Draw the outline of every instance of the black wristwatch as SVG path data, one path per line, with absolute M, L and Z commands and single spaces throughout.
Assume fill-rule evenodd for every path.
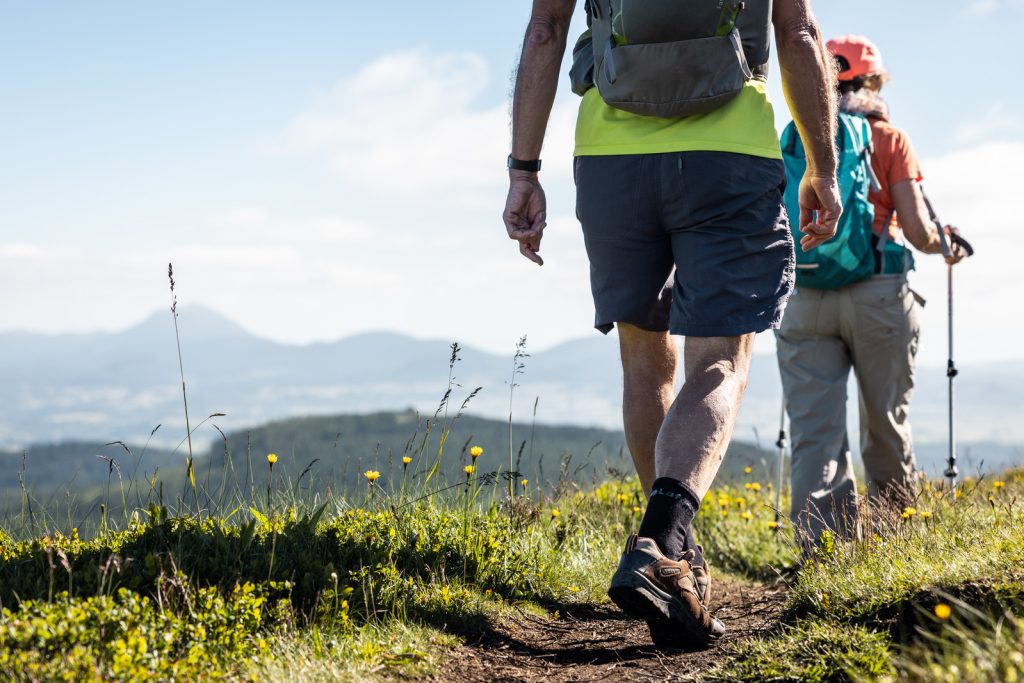
M 507 161 L 507 169 L 531 172 L 539 172 L 541 168 L 541 160 L 522 160 L 514 158 L 509 154 Z

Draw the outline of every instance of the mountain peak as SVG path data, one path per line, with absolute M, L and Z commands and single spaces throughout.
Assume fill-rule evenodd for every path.
M 254 336 L 229 317 L 211 308 L 200 304 L 192 304 L 187 306 L 179 305 L 177 309 L 177 322 L 180 333 L 193 341 L 205 341 L 219 339 L 229 339 L 250 338 Z M 165 308 L 152 313 L 137 325 L 125 331 L 124 335 L 143 336 L 173 334 L 175 320 L 170 310 Z

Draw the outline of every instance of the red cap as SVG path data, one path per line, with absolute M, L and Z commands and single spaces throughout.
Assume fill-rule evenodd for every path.
M 852 34 L 829 40 L 826 47 L 833 56 L 842 58 L 850 67 L 839 72 L 838 77 L 839 81 L 846 81 L 865 75 L 886 73 L 878 47 L 865 36 Z

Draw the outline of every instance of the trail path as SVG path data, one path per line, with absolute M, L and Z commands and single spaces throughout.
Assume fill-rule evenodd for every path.
M 712 583 L 712 610 L 728 629 L 721 642 L 710 649 L 698 651 L 658 650 L 652 646 L 645 623 L 630 619 L 612 605 L 582 605 L 569 608 L 556 618 L 543 618 L 523 613 L 506 620 L 476 640 L 454 651 L 435 680 L 460 683 L 472 681 L 532 682 L 539 681 L 644 681 L 699 680 L 702 673 L 719 660 L 730 645 L 756 635 L 773 624 L 786 598 L 785 587 L 724 581 Z

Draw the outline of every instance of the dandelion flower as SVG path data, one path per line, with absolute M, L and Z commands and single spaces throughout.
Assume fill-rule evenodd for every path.
M 1005 486 L 1005 482 L 1000 480 L 996 480 L 998 481 L 993 482 L 993 487 L 996 489 L 1001 489 Z
M 746 520 L 751 520 L 753 516 L 751 512 L 748 510 L 744 512 L 743 511 L 742 518 Z
M 744 488 L 748 490 L 752 488 L 752 486 L 750 482 L 746 482 L 744 485 Z
M 769 521 L 766 526 L 770 529 L 776 529 L 779 527 L 779 523 L 775 521 Z
M 620 493 L 618 496 L 618 501 L 620 504 L 624 504 L 628 502 L 629 501 L 629 497 L 628 495 L 624 493 Z
M 934 609 L 934 612 L 937 618 L 944 621 L 949 619 L 951 615 L 952 611 L 950 605 L 943 603 L 937 603 Z
M 403 465 L 407 466 L 408 465 L 412 462 L 412 458 L 409 456 L 403 456 L 402 461 Z
M 913 507 L 906 507 L 903 511 L 901 516 L 905 519 L 908 519 L 912 517 L 917 514 L 917 510 Z
M 756 492 L 760 491 L 761 487 L 760 483 L 756 482 L 752 482 L 754 483 L 751 483 L 750 487 L 752 491 Z
M 923 519 L 927 519 L 931 517 L 932 513 L 929 511 L 921 511 L 919 516 Z
M 267 458 L 267 462 L 272 466 L 278 461 L 278 456 L 274 453 L 270 453 L 265 457 Z
M 483 448 L 479 446 L 474 446 L 470 448 L 470 454 L 474 461 L 481 456 L 483 452 Z
M 641 509 L 639 506 L 635 506 L 631 509 L 633 509 L 633 512 L 637 514 L 640 513 Z
M 525 479 L 525 478 L 521 480 L 521 486 L 525 488 L 528 484 L 528 479 Z
M 747 474 L 751 474 L 752 472 L 752 468 L 749 466 L 748 466 L 744 468 L 744 473 Z
M 551 517 L 554 519 L 559 517 L 560 515 L 560 511 L 556 508 L 552 508 L 551 513 Z
M 375 482 L 380 476 L 380 471 L 369 470 L 364 473 L 364 477 L 371 483 Z
M 467 477 L 473 474 L 475 467 L 472 465 L 467 465 L 464 467 L 464 471 L 467 476 Z

